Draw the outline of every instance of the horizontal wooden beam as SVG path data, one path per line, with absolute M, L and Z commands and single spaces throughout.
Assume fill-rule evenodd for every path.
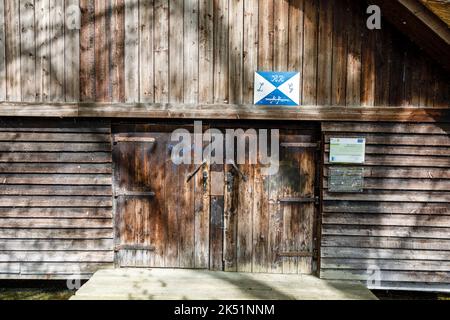
M 52 117 L 119 118 L 170 119 L 237 119 L 260 120 L 309 121 L 388 121 L 411 122 L 450 122 L 450 108 L 394 107 L 350 107 L 328 106 L 301 106 L 297 107 L 277 106 L 266 106 L 223 104 L 208 105 L 204 104 L 139 104 L 117 103 L 68 103 L 64 104 L 56 103 L 49 104 L 35 103 L 22 103 L 2 102 L 0 106 L 0 116 L 7 117 Z

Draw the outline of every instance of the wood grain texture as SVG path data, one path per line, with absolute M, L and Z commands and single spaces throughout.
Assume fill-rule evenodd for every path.
M 33 121 L 27 120 L 14 121 L 5 119 L 1 121 L 0 130 L 2 149 L 0 199 L 0 261 L 5 262 L 16 262 L 20 264 L 20 272 L 16 273 L 11 269 L 4 271 L 7 276 L 19 279 L 33 275 L 35 279 L 44 279 L 64 274 L 71 275 L 76 269 L 87 276 L 103 266 L 113 262 L 113 239 L 111 159 L 111 144 L 108 123 L 95 121 L 62 120 L 58 123 L 46 120 Z M 45 260 L 56 263 L 58 267 L 45 264 Z M 28 262 L 39 262 L 39 268 L 34 265 Z M 96 149 L 103 151 L 97 154 Z
M 449 276 L 440 263 L 429 263 L 433 260 L 447 260 L 450 255 L 450 249 L 447 242 L 449 237 L 446 233 L 450 225 L 448 220 L 450 212 L 449 181 L 448 169 L 450 157 L 447 144 L 448 130 L 446 124 L 423 124 L 379 123 L 375 124 L 342 122 L 323 124 L 325 144 L 323 178 L 322 241 L 322 263 L 321 277 L 329 279 L 363 279 L 362 270 L 366 270 L 370 265 L 378 266 L 391 287 L 400 287 L 402 282 L 408 281 L 422 285 L 429 280 L 434 288 L 449 281 Z M 364 166 L 364 192 L 354 194 L 329 192 L 328 187 L 329 167 L 334 166 L 328 162 L 329 153 L 329 140 L 330 136 L 365 136 L 367 140 L 366 153 L 367 157 Z M 382 95 L 381 99 L 398 99 L 398 97 Z M 390 73 L 389 78 L 396 78 L 396 74 Z M 388 287 L 383 282 L 380 287 Z M 398 66 L 389 66 L 394 69 Z

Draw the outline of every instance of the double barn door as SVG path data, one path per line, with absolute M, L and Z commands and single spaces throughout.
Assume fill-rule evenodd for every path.
M 172 152 L 178 142 L 171 141 L 172 132 L 181 126 L 135 124 L 115 126 L 113 136 L 115 219 L 115 241 L 116 261 L 119 267 L 194 268 L 248 272 L 299 273 L 313 273 L 316 202 L 317 137 L 311 127 L 280 130 L 280 159 L 278 172 L 273 175 L 263 175 L 263 166 L 251 164 L 173 164 Z M 183 126 L 192 132 L 193 127 Z

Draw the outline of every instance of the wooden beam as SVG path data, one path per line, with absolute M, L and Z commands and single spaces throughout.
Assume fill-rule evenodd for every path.
M 3 102 L 0 105 L 0 116 L 7 117 L 51 117 L 68 118 L 73 117 L 96 118 L 123 118 L 164 119 L 170 118 L 187 119 L 236 119 L 261 120 L 310 121 L 367 121 L 426 122 L 430 123 L 437 122 L 450 122 L 450 108 L 387 107 L 342 107 L 320 106 L 302 106 L 296 107 L 278 106 L 274 107 L 264 106 L 229 104 L 174 104 L 168 103 L 164 104 L 122 103 L 51 103 L 47 104 L 37 103 L 25 103 Z

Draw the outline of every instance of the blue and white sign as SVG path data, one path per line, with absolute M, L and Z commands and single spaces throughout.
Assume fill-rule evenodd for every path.
M 260 71 L 255 73 L 254 102 L 257 105 L 269 105 L 292 106 L 298 106 L 300 103 L 300 96 L 299 92 L 300 82 L 300 74 L 297 72 L 264 72 Z

